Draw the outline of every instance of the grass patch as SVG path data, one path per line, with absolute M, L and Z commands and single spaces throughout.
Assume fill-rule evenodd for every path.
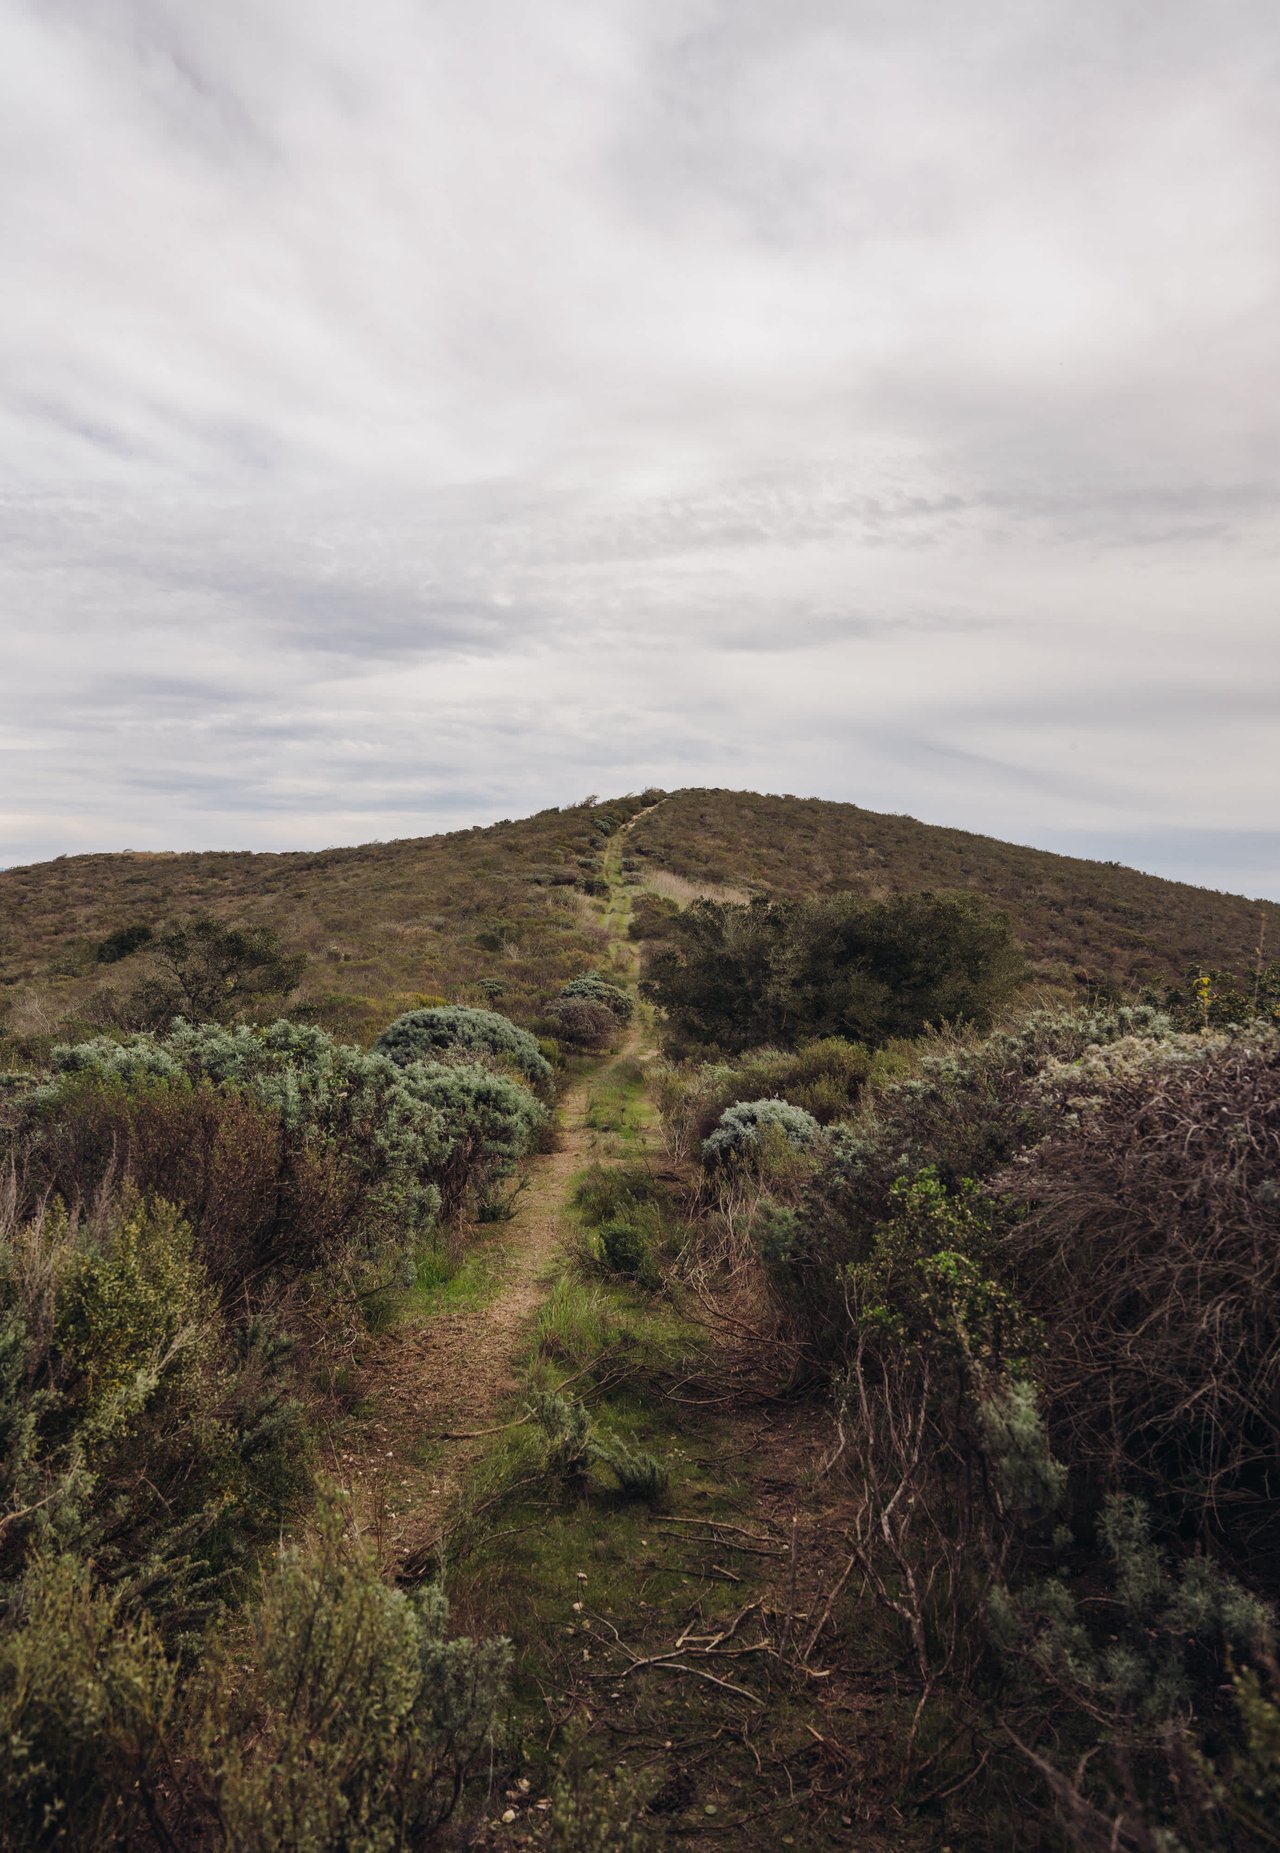
M 634 1059 L 626 1059 L 609 1066 L 589 1095 L 585 1122 L 594 1131 L 613 1135 L 614 1146 L 623 1150 L 638 1148 L 654 1116 L 646 1093 L 643 1067 Z
M 432 1244 L 419 1255 L 413 1282 L 403 1294 L 399 1310 L 402 1317 L 433 1318 L 443 1313 L 482 1309 L 495 1297 L 501 1286 L 505 1245 L 496 1236 L 474 1242 L 459 1254 L 444 1244 Z

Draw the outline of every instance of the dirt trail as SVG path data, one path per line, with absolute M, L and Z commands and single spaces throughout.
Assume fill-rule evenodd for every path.
M 573 1178 L 590 1159 L 599 1136 L 586 1122 L 591 1096 L 609 1070 L 635 1054 L 640 1036 L 633 1029 L 612 1059 L 570 1087 L 559 1101 L 559 1150 L 530 1160 L 518 1212 L 506 1227 L 500 1293 L 487 1305 L 454 1314 L 439 1314 L 408 1335 L 418 1391 L 410 1410 L 419 1443 L 491 1427 L 507 1396 L 520 1384 L 514 1358 L 548 1287 L 548 1274 L 565 1230 L 565 1211 Z M 410 1552 L 433 1542 L 484 1448 L 481 1440 L 444 1440 L 406 1519 L 401 1548 Z M 401 1355 L 397 1365 L 403 1370 L 410 1358 Z
M 375 1377 L 364 1386 L 375 1411 L 368 1430 L 377 1452 L 360 1461 L 344 1455 L 343 1466 L 364 1485 L 385 1550 L 402 1561 L 418 1557 L 440 1535 L 486 1445 L 484 1438 L 452 1439 L 496 1426 L 505 1402 L 519 1386 L 517 1356 L 550 1283 L 574 1177 L 602 1148 L 601 1134 L 588 1124 L 591 1098 L 619 1064 L 644 1054 L 645 1030 L 633 1022 L 614 1055 L 567 1088 L 559 1103 L 557 1150 L 528 1160 L 516 1214 L 501 1232 L 500 1289 L 485 1303 L 403 1323 L 381 1348 Z M 600 915 L 629 975 L 637 968 L 636 950 L 623 936 L 628 907 L 621 881 L 621 842 L 626 824 L 609 841 L 602 861 L 610 889 Z

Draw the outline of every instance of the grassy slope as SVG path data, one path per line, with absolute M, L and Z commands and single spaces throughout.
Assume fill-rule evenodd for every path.
M 504 985 L 500 1008 L 526 1019 L 570 976 L 598 959 L 603 941 L 600 917 L 573 883 L 601 875 L 602 813 L 628 818 L 647 803 L 632 797 L 444 835 L 311 853 L 78 856 L 0 872 L 0 1022 L 20 1043 L 110 1020 L 93 996 L 102 986 L 128 988 L 139 974 L 138 957 L 110 967 L 96 964 L 93 948 L 111 930 L 139 921 L 154 925 L 205 909 L 228 919 L 270 922 L 310 960 L 300 1000 L 319 1023 L 341 1035 L 365 1040 L 423 994 L 482 1003 L 479 980 L 496 977 Z M 1249 967 L 1264 917 L 1269 947 L 1280 945 L 1280 907 L 1146 876 L 1118 866 L 1072 859 L 840 804 L 719 791 L 675 793 L 639 819 L 625 841 L 626 858 L 663 879 L 774 894 L 969 888 L 991 895 L 1009 910 L 1039 978 L 1059 983 L 1111 981 L 1125 987 L 1179 973 L 1194 959 L 1238 970 Z
M 914 890 L 975 890 L 993 897 L 1009 912 L 1037 977 L 1055 983 L 1114 983 L 1124 988 L 1181 974 L 1193 960 L 1242 972 L 1252 965 L 1264 919 L 1267 949 L 1280 947 L 1280 906 L 1145 875 L 1119 865 L 1070 858 L 847 804 L 716 790 L 677 792 L 633 827 L 627 852 L 690 881 L 743 887 L 776 897 L 856 891 L 875 895 Z
M 103 985 L 129 988 L 142 970 L 139 956 L 111 967 L 96 964 L 94 948 L 109 932 L 136 921 L 154 925 L 197 912 L 276 926 L 289 949 L 306 951 L 309 963 L 300 999 L 324 1028 L 363 1040 L 423 994 L 483 1003 L 477 981 L 495 977 L 505 986 L 498 1005 L 516 1018 L 531 1016 L 567 978 L 593 964 L 604 941 L 598 917 L 574 883 L 597 874 L 605 837 L 595 821 L 606 809 L 616 820 L 640 807 L 634 799 L 560 811 L 444 835 L 311 853 L 122 854 L 70 857 L 0 872 L 0 1023 L 7 1002 L 10 1028 L 20 1037 L 94 1013 L 93 992 Z

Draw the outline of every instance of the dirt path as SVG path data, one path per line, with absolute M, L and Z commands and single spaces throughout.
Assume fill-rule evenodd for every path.
M 560 1101 L 558 1150 L 530 1159 L 516 1217 L 505 1227 L 500 1290 L 486 1305 L 456 1313 L 444 1313 L 409 1331 L 397 1362 L 397 1374 L 411 1368 L 417 1385 L 411 1414 L 419 1453 L 424 1444 L 438 1443 L 400 1530 L 400 1551 L 417 1551 L 438 1535 L 484 1446 L 483 1441 L 444 1439 L 492 1426 L 504 1402 L 519 1386 L 516 1354 L 545 1295 L 558 1247 L 565 1232 L 565 1215 L 574 1176 L 588 1163 L 600 1138 L 587 1122 L 590 1097 L 610 1070 L 635 1054 L 641 1036 L 633 1029 L 609 1061 L 571 1086 Z
M 385 1554 L 402 1562 L 419 1559 L 445 1528 L 487 1443 L 471 1431 L 492 1429 L 519 1382 L 518 1355 L 553 1277 L 557 1251 L 564 1235 L 572 1180 L 595 1155 L 605 1156 L 605 1141 L 589 1123 L 591 1100 L 620 1064 L 644 1054 L 645 1031 L 633 1022 L 614 1054 L 569 1087 L 559 1102 L 557 1150 L 527 1160 L 516 1215 L 504 1227 L 492 1261 L 501 1285 L 481 1303 L 403 1321 L 379 1348 L 374 1374 L 363 1386 L 371 1412 L 365 1427 L 370 1446 L 342 1454 L 334 1466 L 360 1491 Z M 638 967 L 637 951 L 624 936 L 630 904 L 621 878 L 621 846 L 626 824 L 607 843 L 602 864 L 610 887 L 600 915 L 618 963 L 632 980 Z

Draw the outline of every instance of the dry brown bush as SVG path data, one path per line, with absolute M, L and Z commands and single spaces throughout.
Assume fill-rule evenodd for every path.
M 996 1178 L 994 1187 L 1028 1209 L 1002 1238 L 1011 1281 L 1050 1333 L 1038 1367 L 1057 1450 L 1105 1483 L 1139 1483 L 1162 1502 L 1185 1509 L 1239 1547 L 1274 1539 L 1280 1505 L 1280 1033 L 1260 1026 L 1245 1032 L 1112 1045 L 1045 1077 L 1067 1122 Z
M 553 1027 L 553 1034 L 561 1041 L 575 1047 L 594 1050 L 609 1046 L 618 1032 L 618 1019 L 606 1005 L 585 997 L 560 997 L 547 1007 L 546 1015 Z

